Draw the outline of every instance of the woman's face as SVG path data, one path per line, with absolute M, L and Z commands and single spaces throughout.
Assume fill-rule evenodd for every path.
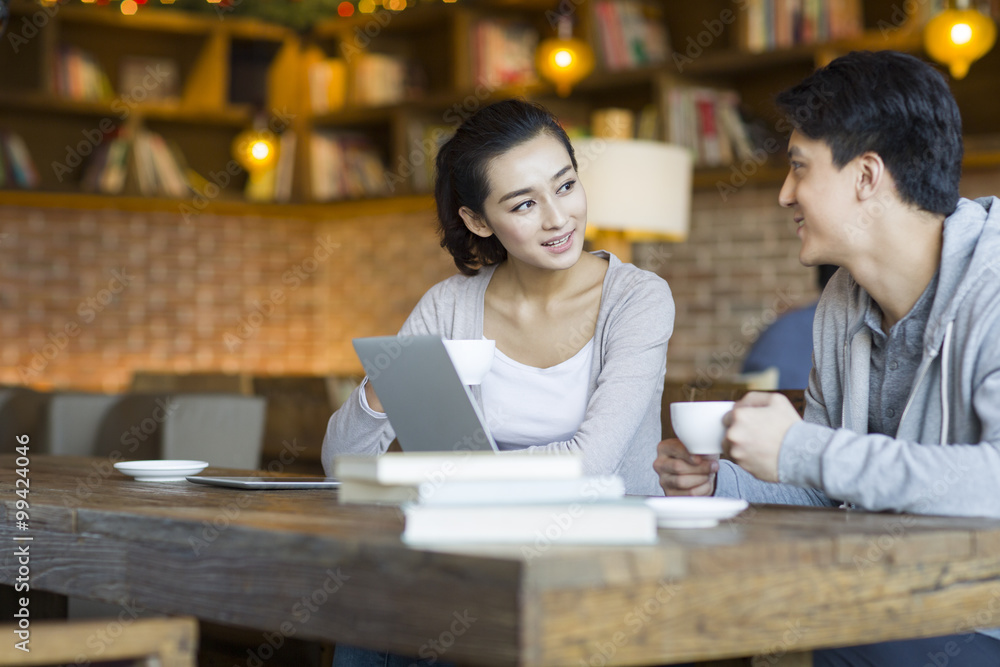
M 577 262 L 582 252 L 587 212 L 586 197 L 568 153 L 561 141 L 547 133 L 543 133 L 493 159 L 488 170 L 490 192 L 484 204 L 485 220 L 476 218 L 466 207 L 462 209 L 462 216 L 471 231 L 485 238 L 494 234 L 507 251 L 508 258 L 534 267 L 550 269 L 567 269 Z

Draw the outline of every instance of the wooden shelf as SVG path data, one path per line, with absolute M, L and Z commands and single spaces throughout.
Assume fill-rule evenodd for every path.
M 249 105 L 232 105 L 225 109 L 217 110 L 184 108 L 178 103 L 166 102 L 125 105 L 120 99 L 117 103 L 66 99 L 50 95 L 25 93 L 8 95 L 4 100 L 3 107 L 39 113 L 64 114 L 77 114 L 83 116 L 105 116 L 118 118 L 125 110 L 145 118 L 163 121 L 220 125 L 245 126 L 252 120 L 253 110 Z
M 406 197 L 378 198 L 322 204 L 260 204 L 237 201 L 213 200 L 199 213 L 205 215 L 234 215 L 250 217 L 289 218 L 323 221 L 331 221 L 368 216 L 434 212 L 434 199 L 429 196 L 408 196 Z M 56 208 L 84 210 L 109 210 L 143 212 L 165 212 L 179 214 L 177 206 L 185 200 L 145 197 L 114 196 L 68 193 L 0 190 L 0 206 L 17 206 L 35 208 Z

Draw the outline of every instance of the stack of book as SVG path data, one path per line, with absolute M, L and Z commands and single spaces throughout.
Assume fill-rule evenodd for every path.
M 340 503 L 376 503 L 401 505 L 406 518 L 403 540 L 410 545 L 482 544 L 520 544 L 540 548 L 555 545 L 586 544 L 650 544 L 656 542 L 656 517 L 640 498 L 624 498 L 624 484 L 618 476 L 584 476 L 580 457 L 562 454 L 496 454 L 489 452 L 434 453 L 391 453 L 378 457 L 342 456 L 335 459 L 335 476 L 341 480 Z
M 357 57 L 351 82 L 351 102 L 357 107 L 374 107 L 391 105 L 401 102 L 406 98 L 407 88 L 407 62 L 401 58 L 381 53 L 365 53 Z

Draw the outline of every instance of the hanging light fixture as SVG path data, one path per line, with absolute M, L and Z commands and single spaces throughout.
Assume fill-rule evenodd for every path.
M 248 180 L 245 192 L 247 199 L 251 201 L 269 201 L 273 196 L 273 184 L 278 147 L 276 135 L 267 128 L 262 119 L 255 121 L 255 127 L 240 133 L 233 141 L 231 148 L 235 160 L 248 174 Z
M 555 84 L 557 93 L 563 97 L 568 96 L 572 87 L 590 73 L 594 67 L 594 56 L 591 47 L 585 41 L 572 37 L 572 18 L 564 13 L 559 13 L 557 20 L 557 37 L 544 40 L 539 45 L 536 51 L 536 67 L 540 75 Z
M 956 0 L 955 8 L 946 9 L 932 18 L 927 24 L 924 31 L 924 43 L 926 51 L 931 58 L 948 66 L 952 77 L 956 79 L 965 78 L 971 63 L 983 57 L 993 46 L 996 40 L 996 27 L 992 18 L 969 6 L 969 0 Z

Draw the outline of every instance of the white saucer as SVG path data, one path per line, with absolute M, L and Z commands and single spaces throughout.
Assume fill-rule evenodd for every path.
M 720 520 L 734 517 L 748 507 L 747 500 L 713 497 L 658 497 L 646 499 L 646 504 L 653 509 L 657 517 L 657 526 L 668 528 L 695 528 L 712 527 L 718 524 Z
M 186 476 L 196 474 L 208 467 L 209 463 L 204 461 L 190 460 L 147 460 L 115 463 L 114 467 L 122 473 L 132 476 L 138 481 L 166 482 L 185 481 Z

